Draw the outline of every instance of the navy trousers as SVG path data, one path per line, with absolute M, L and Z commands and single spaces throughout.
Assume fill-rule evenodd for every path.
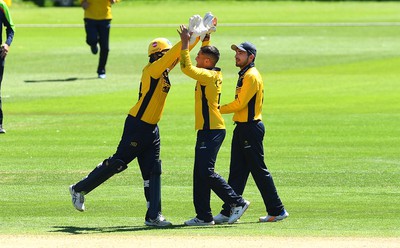
M 209 222 L 213 220 L 210 204 L 210 199 L 211 189 L 220 198 L 230 206 L 237 204 L 243 205 L 244 201 L 241 196 L 237 195 L 230 185 L 218 174 L 214 170 L 217 155 L 226 134 L 226 129 L 220 130 L 199 130 L 197 134 L 197 138 L 195 150 L 195 157 L 193 179 L 193 194 L 194 204 L 197 216 L 196 217 L 207 222 Z
M 90 46 L 97 46 L 97 42 L 100 45 L 99 60 L 97 71 L 98 74 L 106 74 L 106 65 L 108 57 L 109 49 L 109 37 L 111 24 L 111 20 L 94 20 L 86 18 L 84 20 L 85 24 L 86 38 L 86 43 Z
M 160 156 L 160 138 L 158 126 L 146 123 L 135 117 L 128 115 L 125 122 L 122 136 L 116 151 L 110 158 L 112 161 L 113 159 L 122 161 L 127 165 L 137 157 L 144 184 L 144 191 L 145 197 L 149 205 L 146 215 L 146 219 L 148 218 L 155 219 L 161 211 L 160 186 L 161 165 Z M 92 185 L 88 185 L 93 181 L 97 181 L 94 179 L 99 176 L 95 169 L 88 176 L 75 185 L 75 190 L 78 192 L 90 192 L 88 189 L 92 188 Z M 152 182 L 157 184 L 157 188 L 152 190 L 153 187 Z M 152 196 L 156 193 L 156 197 Z M 157 178 L 154 180 L 151 178 Z
M 233 133 L 231 148 L 231 152 L 230 171 L 228 181 L 229 185 L 234 189 L 236 193 L 242 195 L 246 185 L 249 174 L 251 173 L 265 204 L 267 213 L 270 215 L 276 216 L 280 214 L 284 208 L 284 207 L 278 195 L 272 176 L 268 170 L 264 161 L 264 157 L 263 140 L 265 132 L 264 124 L 260 121 L 254 121 L 256 122 L 241 123 L 237 123 Z M 228 217 L 230 214 L 230 209 L 229 204 L 223 204 L 223 211 L 220 212 Z

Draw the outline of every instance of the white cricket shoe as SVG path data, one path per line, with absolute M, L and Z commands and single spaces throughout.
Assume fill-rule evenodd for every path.
M 271 216 L 269 215 L 260 217 L 259 220 L 259 222 L 275 222 L 280 221 L 288 217 L 289 215 L 289 213 L 284 209 L 281 213 L 280 215 L 276 216 Z
M 203 220 L 201 220 L 196 217 L 194 218 L 184 222 L 185 225 L 190 226 L 202 226 L 213 225 L 215 224 L 214 220 L 210 221 L 211 222 L 206 222 Z
M 72 198 L 72 203 L 77 210 L 83 212 L 85 209 L 84 203 L 85 199 L 83 194 L 74 191 L 74 185 L 70 185 L 69 188 L 70 193 Z
M 244 200 L 245 204 L 241 206 L 237 206 L 232 208 L 231 211 L 231 216 L 229 217 L 228 224 L 232 224 L 236 222 L 244 213 L 246 211 L 250 204 L 250 202 L 246 200 Z
M 221 224 L 228 223 L 229 219 L 229 217 L 224 215 L 220 213 L 220 214 L 217 215 L 213 217 L 215 224 Z
M 159 214 L 156 219 L 150 219 L 150 218 L 145 220 L 145 225 L 150 226 L 164 227 L 172 225 L 172 223 L 166 220 L 164 216 L 160 214 Z
M 6 132 L 5 128 L 4 130 L 1 123 L 0 126 L 0 133 L 6 133 Z

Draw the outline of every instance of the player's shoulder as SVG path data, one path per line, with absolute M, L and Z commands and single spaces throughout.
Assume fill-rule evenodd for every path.
M 258 69 L 254 66 L 254 67 L 249 68 L 249 69 L 245 74 L 245 75 L 252 76 L 257 76 L 257 77 L 261 75 L 261 74 Z
M 257 69 L 256 67 L 249 68 L 244 75 L 244 80 L 246 81 L 250 81 L 257 82 L 262 81 L 262 77 L 260 73 Z

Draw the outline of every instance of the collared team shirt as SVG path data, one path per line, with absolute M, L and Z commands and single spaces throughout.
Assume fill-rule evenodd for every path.
M 232 118 L 234 122 L 249 122 L 257 120 L 262 120 L 262 108 L 264 93 L 263 81 L 259 71 L 255 68 L 254 63 L 252 63 L 239 72 L 239 78 L 236 86 L 235 99 L 233 102 L 226 104 L 221 106 L 220 110 L 221 114 L 234 113 L 233 118 Z
M 206 69 L 193 66 L 190 59 L 189 50 L 181 50 L 181 69 L 183 73 L 192 78 L 197 80 L 195 90 L 195 130 L 225 129 L 224 120 L 218 108 L 219 108 L 222 84 L 222 74 L 220 68 Z
M 152 63 L 149 63 L 143 68 L 139 91 L 139 98 L 136 104 L 130 109 L 129 114 L 149 124 L 157 124 L 161 118 L 164 108 L 167 96 L 171 87 L 171 85 L 168 74 L 175 66 L 178 62 L 180 57 L 181 42 L 179 42 L 163 55 L 164 56 Z M 199 40 L 198 39 L 188 48 L 191 49 L 196 45 Z

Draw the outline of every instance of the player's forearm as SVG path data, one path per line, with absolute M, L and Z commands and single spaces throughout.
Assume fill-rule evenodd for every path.
M 178 32 L 180 36 L 181 42 L 181 50 L 187 50 L 189 49 L 189 45 L 190 35 L 189 30 L 184 26 L 186 25 L 180 25 Z
M 181 41 L 180 41 L 174 45 L 168 52 L 166 52 L 164 56 L 157 60 L 152 63 L 151 64 L 148 69 L 150 75 L 154 78 L 159 78 L 166 69 L 172 70 L 180 59 L 181 43 Z
M 211 34 L 206 34 L 203 40 L 202 41 L 202 47 L 207 46 L 209 46 L 211 43 L 210 38 L 211 40 L 210 35 Z
M 182 40 L 182 45 L 181 50 L 189 50 L 189 40 Z
M 238 100 L 236 100 L 228 104 L 222 105 L 220 108 L 220 113 L 223 114 L 227 114 L 236 112 L 243 108 Z
M 7 27 L 6 31 L 7 37 L 5 43 L 6 44 L 9 46 L 10 46 L 13 40 L 14 36 L 14 29 L 10 26 L 11 27 Z

